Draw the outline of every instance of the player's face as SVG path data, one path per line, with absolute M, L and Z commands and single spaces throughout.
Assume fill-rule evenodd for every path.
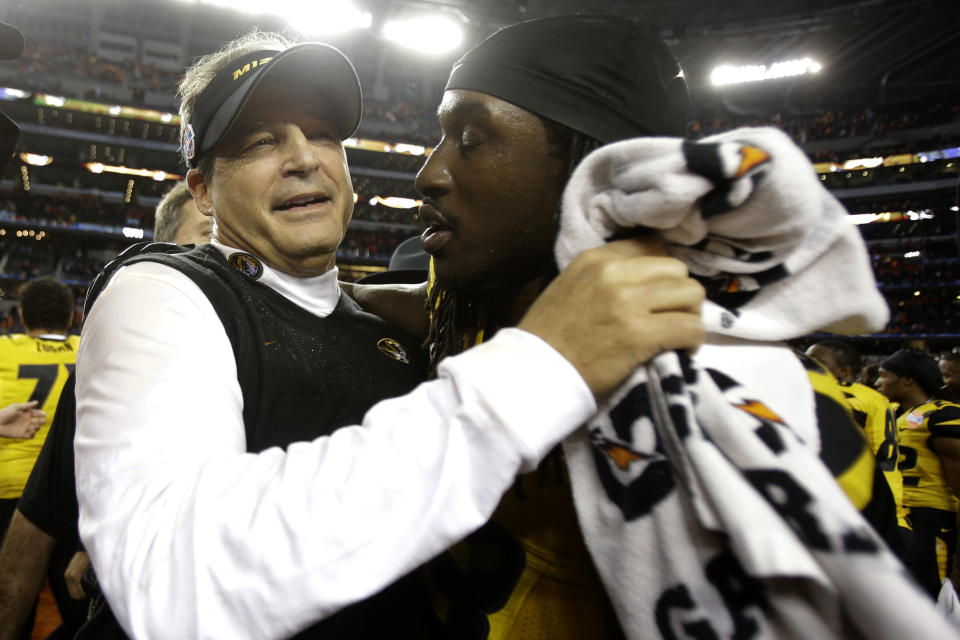
M 893 402 L 901 402 L 903 398 L 905 379 L 881 367 L 879 371 L 879 375 L 876 385 L 877 390 Z
M 939 366 L 944 380 L 944 384 L 952 391 L 956 393 L 960 392 L 960 362 L 951 361 L 942 358 L 939 362 Z
M 182 205 L 180 215 L 181 222 L 172 241 L 177 244 L 185 245 L 189 244 L 200 245 L 209 243 L 211 234 L 212 218 L 201 213 L 192 199 Z
M 547 132 L 541 120 L 532 113 L 486 94 L 463 90 L 448 90 L 438 110 L 443 137 L 417 176 L 416 189 L 426 200 L 420 211 L 426 229 L 422 237 L 424 249 L 433 256 L 436 278 L 447 287 L 463 289 L 493 289 L 508 283 L 522 283 L 553 269 L 554 218 L 565 181 L 565 162 L 551 153 Z
M 306 86 L 288 83 L 278 86 L 279 79 L 267 78 L 253 95 L 226 136 L 212 151 L 214 158 L 212 174 L 207 180 L 194 171 L 189 179 L 199 208 L 215 218 L 215 239 L 229 246 L 248 251 L 279 271 L 296 276 L 319 275 L 334 266 L 336 250 L 342 239 L 353 208 L 353 193 L 344 151 L 334 125 L 315 92 Z

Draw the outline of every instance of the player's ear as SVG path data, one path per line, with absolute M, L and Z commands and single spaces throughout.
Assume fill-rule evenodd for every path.
M 196 207 L 203 215 L 212 216 L 213 210 L 212 193 L 210 189 L 209 180 L 197 169 L 193 168 L 188 171 L 186 177 L 186 181 L 194 200 Z

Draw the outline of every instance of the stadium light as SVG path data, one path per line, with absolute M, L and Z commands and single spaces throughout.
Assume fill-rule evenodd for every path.
M 219 6 L 255 14 L 269 13 L 288 19 L 293 27 L 305 34 L 312 35 L 330 35 L 359 28 L 369 28 L 372 21 L 372 14 L 360 11 L 349 0 L 275 0 L 265 3 L 259 0 L 201 0 L 202 3 Z
M 377 195 L 370 199 L 370 204 L 372 205 L 379 204 L 390 208 L 407 209 L 420 206 L 423 201 L 406 198 L 391 196 L 385 197 Z
M 366 12 L 362 12 L 349 2 L 342 0 L 328 0 L 324 2 L 298 2 L 294 0 L 289 0 L 279 4 L 291 6 L 288 13 L 292 20 L 292 25 L 303 33 L 311 35 L 331 35 L 357 29 L 368 29 L 372 22 L 372 15 Z
M 140 169 L 135 169 L 123 166 L 113 165 L 108 165 L 97 162 L 89 162 L 84 164 L 87 169 L 93 173 L 105 173 L 103 172 L 142 177 L 151 178 L 157 181 L 170 180 L 179 180 L 184 176 L 168 173 L 162 170 Z
M 403 153 L 412 155 L 421 156 L 426 153 L 426 147 L 419 145 L 415 145 L 404 143 L 397 143 L 393 145 L 393 150 L 398 153 Z
M 54 107 L 63 107 L 66 103 L 66 99 L 60 96 L 50 95 L 43 94 L 37 97 L 43 101 L 46 105 Z
M 842 166 L 843 170 L 848 170 L 864 168 L 870 169 L 871 168 L 875 168 L 881 166 L 883 162 L 883 157 L 874 157 L 872 158 L 857 158 L 846 161 Z
M 53 157 L 44 155 L 21 152 L 19 155 L 20 159 L 27 164 L 35 166 L 47 166 L 53 162 Z
M 876 221 L 881 217 L 880 214 L 870 213 L 864 213 L 862 214 L 849 214 L 845 217 L 847 222 L 854 225 L 860 225 L 872 223 Z
M 22 90 L 8 87 L 0 87 L 0 99 L 9 100 L 20 99 L 28 97 L 30 93 Z
M 383 36 L 388 40 L 407 48 L 413 49 L 432 55 L 437 55 L 454 50 L 463 43 L 463 30 L 455 21 L 449 18 L 440 16 L 427 17 L 389 21 L 383 26 Z
M 817 73 L 822 69 L 822 65 L 808 57 L 799 59 L 777 62 L 770 65 L 750 65 L 740 66 L 722 65 L 717 67 L 712 71 L 710 76 L 712 84 L 716 86 L 769 80 Z

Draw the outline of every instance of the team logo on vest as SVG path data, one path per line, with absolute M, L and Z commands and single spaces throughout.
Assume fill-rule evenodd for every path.
M 263 274 L 263 267 L 260 261 L 253 255 L 246 253 L 237 252 L 232 254 L 228 257 L 228 261 L 239 270 L 247 277 L 252 280 L 257 280 Z
M 405 364 L 409 364 L 410 360 L 408 354 L 399 342 L 391 338 L 381 338 L 377 343 L 378 350 L 389 357 Z

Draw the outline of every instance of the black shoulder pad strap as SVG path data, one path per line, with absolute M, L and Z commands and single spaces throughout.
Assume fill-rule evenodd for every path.
M 134 244 L 120 252 L 114 259 L 110 261 L 91 283 L 86 293 L 83 312 L 83 319 L 86 319 L 96 299 L 101 293 L 117 270 L 135 261 L 134 259 L 142 255 L 161 254 L 177 254 L 186 252 L 191 247 L 185 247 L 174 243 L 154 242 L 144 242 Z

